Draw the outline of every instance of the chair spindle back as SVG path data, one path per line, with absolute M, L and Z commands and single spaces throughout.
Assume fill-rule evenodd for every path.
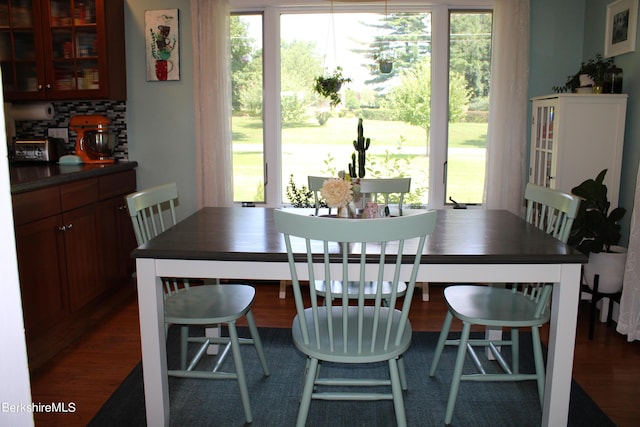
M 338 219 L 308 216 L 282 211 L 274 211 L 276 228 L 283 233 L 289 261 L 297 313 L 300 320 L 302 337 L 307 345 L 314 342 L 318 349 L 329 347 L 336 353 L 354 352 L 354 348 L 364 356 L 399 342 L 406 328 L 410 305 L 426 237 L 435 227 L 436 211 L 423 212 L 401 217 L 373 219 Z M 356 300 L 349 298 L 346 285 L 341 294 L 332 294 L 330 288 L 323 305 L 313 286 L 300 287 L 300 280 L 322 280 L 329 284 L 332 280 L 351 281 L 359 283 L 360 292 Z M 363 287 L 366 281 L 391 281 L 393 290 L 388 307 L 384 306 L 380 286 L 375 298 L 365 303 Z M 397 299 L 397 284 L 401 281 L 407 282 L 407 290 L 399 310 L 395 309 Z M 373 313 L 375 321 L 365 326 L 365 312 Z M 308 289 L 309 298 L 303 298 L 302 289 Z

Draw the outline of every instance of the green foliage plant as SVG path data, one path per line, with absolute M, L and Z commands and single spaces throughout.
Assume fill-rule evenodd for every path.
M 614 59 L 612 58 L 604 59 L 602 55 L 599 53 L 593 58 L 589 59 L 586 63 L 582 62 L 579 71 L 573 75 L 568 76 L 564 85 L 560 86 L 553 86 L 552 88 L 556 93 L 573 92 L 580 87 L 580 81 L 579 76 L 583 74 L 589 75 L 594 82 L 595 85 L 600 87 L 604 84 L 605 74 L 608 70 L 614 66 Z
M 597 253 L 602 252 L 610 252 L 612 245 L 617 245 L 621 237 L 619 221 L 623 218 L 626 212 L 625 208 L 617 207 L 609 212 L 610 206 L 607 195 L 607 188 L 603 181 L 608 169 L 603 169 L 595 179 L 588 179 L 572 189 L 572 193 L 582 198 L 581 204 L 576 218 L 574 222 L 568 243 L 587 255 L 591 252 Z
M 338 66 L 333 72 L 332 74 L 320 76 L 316 77 L 314 81 L 314 91 L 323 97 L 329 98 L 331 107 L 335 107 L 342 102 L 338 93 L 344 83 L 352 82 L 350 78 L 345 78 L 342 73 L 342 68 Z
M 286 189 L 287 196 L 289 200 L 294 208 L 307 208 L 314 207 L 313 192 L 305 186 L 298 187 L 295 183 L 294 178 L 292 173 L 290 176 L 288 185 Z

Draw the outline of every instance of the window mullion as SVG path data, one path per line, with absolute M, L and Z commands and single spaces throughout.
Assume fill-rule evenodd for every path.
M 432 44 L 431 85 L 431 112 L 430 147 L 429 200 L 429 206 L 433 208 L 440 208 L 444 206 L 445 200 L 445 163 L 447 158 L 448 120 L 448 78 L 449 74 L 448 51 L 448 10 L 446 6 L 438 6 L 432 8 Z
M 263 108 L 264 132 L 264 152 L 266 180 L 265 185 L 265 202 L 267 207 L 280 207 L 282 203 L 280 190 L 282 186 L 281 177 L 281 127 L 280 78 L 280 11 L 276 8 L 266 8 L 264 12 L 264 51 L 263 55 L 264 67 L 263 71 L 264 85 Z

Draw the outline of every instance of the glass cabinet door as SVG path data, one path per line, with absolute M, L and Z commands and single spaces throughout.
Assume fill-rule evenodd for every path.
M 67 91 L 96 90 L 100 88 L 98 65 L 98 46 L 96 0 L 50 0 L 48 14 L 50 31 L 45 38 L 45 54 L 47 69 L 49 90 L 57 93 Z
M 533 111 L 532 130 L 531 134 L 533 138 L 532 145 L 532 150 L 530 162 L 530 182 L 546 187 L 555 188 L 555 183 L 554 179 L 555 173 L 555 157 L 554 152 L 557 148 L 554 145 L 554 126 L 555 106 L 551 105 L 534 105 Z
M 38 34 L 36 29 L 38 25 L 37 16 L 32 0 L 0 0 L 0 68 L 2 72 L 2 78 L 5 91 L 30 93 L 37 94 L 40 82 L 43 78 L 43 73 L 39 73 L 39 69 L 37 65 L 38 57 Z
M 0 0 L 0 61 L 5 97 L 13 100 L 46 99 L 70 99 L 83 96 L 82 91 L 86 91 L 85 96 L 101 89 L 99 61 L 101 46 L 99 42 L 98 23 L 103 16 L 95 7 L 103 7 L 102 0 Z

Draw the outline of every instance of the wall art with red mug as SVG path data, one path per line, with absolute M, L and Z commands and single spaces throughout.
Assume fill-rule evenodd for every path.
M 180 76 L 179 51 L 179 22 L 178 9 L 163 9 L 159 10 L 145 10 L 146 65 L 146 71 L 147 81 L 156 81 L 179 80 Z

